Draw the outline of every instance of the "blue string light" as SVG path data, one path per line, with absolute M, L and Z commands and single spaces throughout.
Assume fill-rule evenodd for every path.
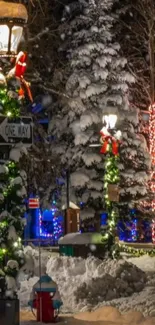
M 52 207 L 50 210 L 44 210 L 42 213 L 40 209 L 39 212 L 39 234 L 41 238 L 50 238 L 54 243 L 58 241 L 61 236 L 63 236 L 64 232 L 63 225 L 63 216 L 59 215 L 58 216 L 58 211 L 57 207 L 53 206 Z M 48 229 L 51 224 L 52 226 L 52 232 L 50 231 L 49 233 Z M 47 229 L 45 229 L 44 223 L 45 221 L 47 225 Z M 57 204 L 55 203 L 57 202 L 53 201 L 53 205 Z M 46 218 L 45 216 L 46 213 Z

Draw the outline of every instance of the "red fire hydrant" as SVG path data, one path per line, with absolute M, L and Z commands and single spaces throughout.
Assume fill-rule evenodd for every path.
M 33 304 L 33 308 L 35 308 L 37 313 L 37 322 L 52 323 L 56 322 L 57 316 L 53 307 L 53 305 L 50 293 L 48 292 L 37 292 L 36 295 L 36 299 L 35 299 Z
M 52 323 L 56 322 L 59 310 L 59 309 L 62 305 L 62 301 L 59 292 L 56 282 L 53 281 L 52 278 L 47 275 L 45 271 L 44 271 L 37 282 L 34 285 L 31 292 L 30 297 L 28 304 L 32 309 L 36 309 L 37 317 L 36 317 L 38 322 L 48 323 Z

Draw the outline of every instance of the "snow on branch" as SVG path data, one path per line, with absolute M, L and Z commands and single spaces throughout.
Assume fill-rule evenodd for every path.
M 36 35 L 33 37 L 28 39 L 28 42 L 34 42 L 38 40 L 40 40 L 40 38 L 49 33 L 49 28 L 47 27 L 44 29 Z

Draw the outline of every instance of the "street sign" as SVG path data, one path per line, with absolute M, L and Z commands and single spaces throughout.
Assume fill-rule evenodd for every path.
M 29 209 L 36 209 L 40 207 L 39 198 L 29 198 Z
M 32 118 L 28 117 L 10 118 L 2 115 L 1 117 L 0 115 L 0 145 L 13 145 L 17 143 L 21 142 L 24 144 L 31 145 L 33 141 L 33 127 Z

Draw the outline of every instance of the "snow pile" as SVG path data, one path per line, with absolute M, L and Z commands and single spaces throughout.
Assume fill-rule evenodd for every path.
M 142 313 L 143 313 L 144 316 L 148 316 L 155 317 L 155 286 L 153 287 L 146 286 L 146 288 L 138 294 L 136 293 L 129 297 L 116 299 L 110 301 L 104 302 L 101 303 L 94 307 L 94 310 L 103 306 L 104 305 L 108 306 L 112 306 L 118 308 L 120 312 L 125 313 L 131 310 L 138 311 Z
M 104 270 L 101 264 L 101 273 L 99 277 L 93 278 L 87 282 L 83 282 L 77 289 L 75 295 L 77 303 L 83 302 L 88 305 L 92 308 L 92 306 L 96 306 L 99 302 L 107 301 L 118 298 L 123 297 L 127 297 L 136 292 L 140 292 L 144 287 L 146 280 L 145 274 L 140 270 L 131 264 L 123 261 L 122 260 L 120 264 L 118 263 L 113 264 L 110 260 L 106 266 L 111 267 L 108 273 L 105 273 L 107 268 L 105 266 Z
M 110 301 L 103 302 L 94 307 L 94 309 L 98 308 L 104 305 L 108 305 L 116 307 L 120 310 L 120 312 L 126 313 L 130 310 L 134 310 L 143 313 L 144 316 L 150 316 L 155 317 L 155 257 L 151 257 L 147 255 L 135 258 L 129 258 L 128 261 L 132 263 L 142 270 L 146 272 L 147 278 L 147 282 L 145 287 L 142 291 L 138 293 L 134 293 L 132 296 L 128 297 L 123 297 L 118 299 L 114 299 Z
M 18 277 L 18 283 L 20 283 L 20 289 L 18 293 L 20 299 L 20 303 L 22 307 L 27 307 L 30 296 L 30 293 L 32 289 L 32 286 L 38 281 L 39 273 L 39 250 L 37 249 L 32 248 L 31 246 L 28 246 L 24 248 L 25 259 L 26 263 L 25 264 L 20 270 Z M 49 252 L 45 251 L 41 252 L 41 261 L 42 265 L 46 265 L 49 258 Z M 29 281 L 26 279 L 30 277 Z
M 145 256 L 138 257 L 134 258 L 136 257 L 130 258 L 127 260 L 131 263 L 132 263 L 145 272 L 155 272 L 155 257 L 151 257 L 148 255 L 143 255 Z
M 58 256 L 49 258 L 50 252 L 42 252 L 41 259 L 43 264 L 47 266 L 48 273 L 58 284 L 61 295 L 64 303 L 62 312 L 66 312 L 71 313 L 90 310 L 94 310 L 105 305 L 117 307 L 121 312 L 125 313 L 132 309 L 141 312 L 146 316 L 154 316 L 155 312 L 155 259 L 148 256 L 144 256 L 139 258 L 132 258 L 128 259 L 128 262 L 124 260 L 116 261 L 107 260 L 102 261 L 94 257 L 91 257 L 87 259 L 63 257 Z M 33 284 L 37 281 L 38 277 L 32 278 L 28 281 L 21 275 L 21 288 L 19 294 L 22 306 L 26 306 L 29 299 L 29 295 Z M 27 249 L 28 253 L 33 255 L 34 263 L 34 275 L 38 275 L 38 251 L 31 249 Z M 27 267 L 27 271 L 32 268 L 31 262 Z
M 38 277 L 36 277 L 30 278 L 27 282 L 27 279 L 24 279 L 24 277 L 23 275 L 23 280 L 20 283 L 20 289 L 18 293 L 18 296 L 20 300 L 20 306 L 23 307 L 28 307 L 28 302 L 30 299 L 30 293 L 32 290 L 33 285 L 38 281 Z
M 86 308 L 86 306 L 91 309 L 96 306 L 101 302 L 123 297 L 129 296 L 135 292 L 139 292 L 144 288 L 146 281 L 145 273 L 134 265 L 123 260 L 117 261 L 108 260 L 106 261 L 102 261 L 96 258 L 92 257 L 85 260 L 81 258 L 58 257 L 49 259 L 47 265 L 48 274 L 58 283 L 59 288 L 64 304 L 64 310 L 68 312 L 80 311 Z

